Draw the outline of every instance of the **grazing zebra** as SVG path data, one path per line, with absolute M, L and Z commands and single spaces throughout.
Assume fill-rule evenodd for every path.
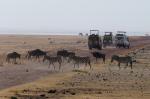
M 96 59 L 96 63 L 98 58 L 102 58 L 104 63 L 105 63 L 105 57 L 106 55 L 102 53 L 98 52 L 92 52 L 93 57 L 97 58 Z
M 45 60 L 49 61 L 49 69 L 51 64 L 52 65 L 53 65 L 55 71 L 55 68 L 54 63 L 58 62 L 59 64 L 59 69 L 60 71 L 61 67 L 62 60 L 60 56 L 53 57 L 45 55 L 43 59 L 43 62 L 47 61 Z
M 91 64 L 90 57 L 84 57 L 76 56 L 72 56 L 69 58 L 69 62 L 72 61 L 73 61 L 74 65 L 74 69 L 76 65 L 77 65 L 79 69 L 79 64 L 85 64 L 85 66 L 89 65 L 91 70 Z
M 117 55 L 113 55 L 111 59 L 111 64 L 114 60 L 118 62 L 119 70 L 120 68 L 120 63 L 126 63 L 127 67 L 129 62 L 130 64 L 131 70 L 132 68 L 132 64 L 133 62 L 132 57 L 128 56 L 121 57 Z
M 12 53 L 7 54 L 6 61 L 7 62 L 9 63 L 12 58 L 14 62 L 16 65 L 16 59 L 20 59 L 21 58 L 21 54 L 20 54 L 16 52 L 12 52 Z

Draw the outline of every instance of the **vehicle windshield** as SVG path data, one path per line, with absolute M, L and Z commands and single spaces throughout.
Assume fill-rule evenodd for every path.
M 116 36 L 123 36 L 123 34 L 116 34 Z

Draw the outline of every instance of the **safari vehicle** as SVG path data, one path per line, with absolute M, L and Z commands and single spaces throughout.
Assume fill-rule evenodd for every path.
M 120 47 L 119 48 L 121 47 L 126 48 L 130 48 L 130 44 L 128 36 L 127 37 L 126 32 L 122 31 L 118 31 L 115 37 L 115 42 L 116 48 Z
M 105 32 L 105 34 L 103 38 L 103 47 L 109 46 L 113 45 L 113 36 L 112 32 Z
M 88 46 L 91 51 L 92 49 L 93 48 L 101 50 L 102 48 L 102 41 L 100 36 L 99 35 L 99 30 L 90 30 L 90 35 L 88 37 Z

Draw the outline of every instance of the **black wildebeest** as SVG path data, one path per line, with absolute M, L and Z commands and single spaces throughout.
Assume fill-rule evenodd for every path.
M 63 49 L 64 50 L 61 50 L 57 51 L 57 56 L 63 57 L 65 60 L 68 56 L 68 51 Z
M 120 63 L 126 63 L 127 67 L 128 65 L 129 62 L 130 64 L 131 70 L 132 68 L 132 64 L 133 62 L 132 57 L 128 56 L 124 56 L 123 58 L 123 56 L 113 55 L 111 59 L 111 64 L 114 60 L 118 62 L 119 70 L 120 68 Z
M 71 56 L 75 56 L 75 53 L 73 52 L 68 52 L 68 57 Z
M 29 58 L 34 57 L 37 59 L 38 59 L 42 56 L 44 56 L 48 53 L 39 49 L 35 49 L 35 50 L 28 51 L 27 56 L 26 54 L 27 59 L 31 59 Z
M 86 57 L 74 56 L 70 56 L 69 58 L 69 62 L 72 61 L 73 61 L 74 65 L 74 69 L 76 65 L 77 65 L 79 69 L 79 64 L 85 64 L 85 66 L 89 65 L 91 70 L 91 64 L 90 57 Z
M 54 66 L 54 71 L 55 69 L 54 63 L 58 62 L 59 64 L 59 69 L 60 71 L 61 67 L 62 60 L 60 56 L 53 57 L 45 55 L 43 59 L 43 62 L 47 61 L 45 60 L 49 61 L 49 69 L 51 64 L 52 65 Z
M 97 59 L 100 58 L 101 59 L 102 57 L 104 64 L 105 62 L 105 57 L 106 55 L 102 53 L 98 52 L 92 52 L 93 57 L 97 58 L 96 59 L 96 61 L 97 63 Z
M 64 50 L 61 50 L 57 51 L 57 56 L 65 56 L 66 53 L 68 53 L 68 51 L 63 49 Z
M 16 59 L 20 59 L 21 58 L 21 54 L 20 54 L 16 52 L 14 52 L 7 54 L 6 61 L 6 62 L 10 63 L 11 58 L 14 62 L 16 65 Z
M 142 48 L 140 50 L 143 54 L 145 50 L 145 48 Z
M 74 52 L 70 52 L 66 50 L 62 49 L 64 50 L 57 51 L 57 56 L 60 56 L 64 58 L 65 59 L 69 57 L 70 56 L 75 56 L 75 53 Z

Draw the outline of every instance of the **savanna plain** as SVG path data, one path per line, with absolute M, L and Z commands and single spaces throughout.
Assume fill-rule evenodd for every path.
M 128 49 L 111 47 L 107 47 L 101 50 L 89 50 L 87 42 L 88 42 L 88 37 L 80 36 L 49 36 L 51 35 L 43 36 L 39 35 L 35 36 L 29 35 L 0 35 L 0 99 L 150 99 L 150 37 L 139 36 L 135 36 L 129 37 L 132 46 Z M 48 62 L 43 62 L 42 57 L 38 60 L 32 58 L 28 60 L 25 56 L 26 56 L 27 52 L 36 49 L 40 49 L 46 51 L 51 56 L 56 56 L 57 51 L 64 49 L 73 52 L 75 52 L 77 56 L 89 56 L 91 61 L 92 68 L 90 69 L 87 65 L 86 69 L 83 63 L 78 68 L 74 68 L 73 62 L 68 62 L 67 60 L 63 60 L 62 66 L 60 70 L 58 70 L 58 63 L 54 64 L 56 68 L 55 71 L 52 65 L 49 69 L 48 67 L 49 66 Z M 121 64 L 121 69 L 119 69 L 117 63 L 111 63 L 111 56 L 115 54 L 116 55 L 127 55 L 131 52 L 137 52 L 134 55 L 134 59 L 137 61 L 133 63 L 133 69 L 126 67 L 126 64 Z M 7 54 L 13 52 L 17 52 L 21 54 L 21 59 L 15 64 L 10 63 L 6 62 L 6 58 Z M 106 54 L 106 60 L 105 64 L 100 58 L 97 63 L 91 53 L 93 51 L 98 51 Z M 144 52 L 143 50 L 139 50 L 144 48 Z

